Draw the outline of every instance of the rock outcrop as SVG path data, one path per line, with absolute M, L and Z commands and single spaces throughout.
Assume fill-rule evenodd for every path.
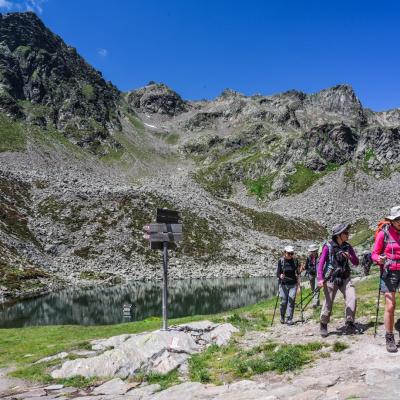
M 133 335 L 122 335 L 104 340 L 99 340 L 92 342 L 92 349 L 104 352 L 97 356 L 64 362 L 61 368 L 52 372 L 52 378 L 67 378 L 79 375 L 86 377 L 112 377 L 116 376 L 122 378 L 132 377 L 141 372 L 147 373 L 151 372 L 165 374 L 178 368 L 182 368 L 191 354 L 201 351 L 206 345 L 215 344 L 220 346 L 228 343 L 233 333 L 239 330 L 230 324 L 214 324 L 208 321 L 200 322 L 173 327 L 169 330 Z
M 146 86 L 127 93 L 127 101 L 130 106 L 136 110 L 143 113 L 157 114 L 164 114 L 170 116 L 175 116 L 188 110 L 188 104 L 182 100 L 182 98 L 175 92 L 163 84 L 158 84 L 151 82 Z

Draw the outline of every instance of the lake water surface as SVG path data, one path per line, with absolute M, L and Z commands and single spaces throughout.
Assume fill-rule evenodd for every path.
M 94 325 L 111 324 L 140 320 L 150 316 L 161 316 L 162 282 L 132 282 L 127 284 L 110 287 L 100 287 L 89 289 L 69 289 L 32 299 L 21 301 L 9 306 L 3 306 L 0 310 L 0 327 L 4 328 L 62 324 Z M 203 314 L 211 314 L 255 303 L 263 299 L 275 296 L 277 289 L 277 279 L 271 278 L 252 278 L 197 280 L 182 280 L 169 282 L 169 304 L 168 309 L 170 318 Z M 123 304 L 132 304 L 131 312 L 127 314 L 123 312 Z

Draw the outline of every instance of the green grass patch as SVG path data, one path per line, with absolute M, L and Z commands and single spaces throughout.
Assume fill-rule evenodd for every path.
M 178 143 L 179 139 L 179 135 L 176 133 L 171 133 L 167 135 L 165 139 L 166 143 L 170 144 L 171 145 L 176 145 Z
M 27 368 L 21 368 L 14 371 L 10 373 L 10 376 L 21 379 L 26 380 L 33 382 L 40 382 L 46 384 L 61 384 L 67 387 L 84 388 L 101 382 L 102 380 L 97 377 L 87 378 L 80 376 L 75 376 L 68 378 L 59 379 L 55 379 L 51 377 L 50 373 L 52 369 L 59 366 L 61 362 L 60 360 L 55 360 L 50 362 L 44 363 L 34 364 Z
M 31 117 L 42 118 L 44 118 L 50 114 L 50 109 L 48 106 L 40 104 L 32 103 L 31 101 L 27 100 L 22 100 L 17 103 L 22 107 L 22 108 L 25 114 Z
M 85 84 L 82 88 L 82 93 L 86 100 L 93 100 L 95 97 L 95 92 L 93 86 L 90 84 Z
M 327 236 L 327 232 L 325 228 L 315 222 L 298 218 L 286 218 L 278 214 L 267 212 L 262 212 L 241 206 L 232 202 L 227 203 L 237 209 L 249 218 L 251 222 L 251 228 L 282 239 L 287 239 L 298 240 L 302 239 L 307 240 L 322 240 Z
M 148 382 L 150 384 L 159 384 L 161 388 L 161 390 L 164 390 L 181 382 L 179 380 L 178 370 L 174 370 L 166 374 L 152 373 L 145 375 L 144 380 Z
M 351 236 L 349 241 L 352 246 L 358 246 L 363 244 L 369 241 L 373 238 L 374 232 L 369 226 L 369 222 L 365 219 L 361 219 L 352 224 L 351 229 Z
M 143 134 L 145 131 L 145 127 L 143 123 L 137 116 L 133 115 L 127 111 L 125 113 L 130 122 L 137 131 L 139 133 Z
M 232 184 L 232 180 L 229 175 L 222 172 L 217 172 L 216 168 L 212 166 L 198 171 L 193 175 L 194 180 L 202 186 L 206 190 L 213 195 L 217 197 L 229 197 L 233 194 Z
M 288 185 L 287 194 L 290 195 L 298 194 L 304 192 L 308 188 L 313 185 L 313 183 L 321 177 L 321 174 L 314 171 L 308 168 L 301 164 L 297 164 L 295 173 L 289 175 L 287 179 Z
M 296 164 L 296 170 L 293 174 L 289 175 L 287 179 L 288 185 L 287 194 L 290 195 L 298 194 L 303 192 L 313 185 L 316 181 L 326 175 L 339 169 L 340 168 L 340 164 L 328 162 L 326 166 L 324 171 L 320 172 L 313 171 L 312 169 L 306 167 L 302 164 Z
M 326 167 L 325 170 L 327 172 L 333 172 L 339 169 L 340 168 L 340 164 L 331 162 L 328 162 Z
M 323 346 L 323 344 L 316 342 L 304 345 L 292 345 L 267 342 L 263 344 L 247 350 L 241 350 L 233 341 L 230 345 L 223 347 L 212 346 L 202 353 L 193 355 L 189 362 L 190 374 L 191 380 L 206 383 L 211 382 L 217 384 L 223 382 L 231 382 L 239 378 L 250 378 L 254 375 L 261 374 L 268 371 L 274 371 L 280 373 L 297 370 L 314 359 L 316 354 Z
M 211 381 L 211 377 L 209 371 L 209 365 L 211 361 L 214 357 L 220 350 L 218 346 L 212 345 L 205 351 L 201 353 L 195 354 L 190 358 L 189 363 L 190 377 L 192 381 L 199 381 L 197 382 L 207 383 Z
M 250 179 L 245 180 L 244 183 L 246 186 L 249 194 L 256 195 L 257 199 L 262 200 L 266 198 L 268 194 L 272 192 L 272 187 L 275 175 L 273 174 L 266 176 L 262 176 L 254 180 Z
M 340 341 L 335 341 L 332 347 L 332 350 L 335 352 L 341 352 L 348 348 L 350 346 L 345 343 Z
M 368 173 L 369 171 L 370 173 L 370 169 L 368 164 L 371 159 L 375 158 L 375 154 L 373 149 L 372 148 L 368 148 L 365 152 L 363 162 L 363 170 Z
M 22 123 L 13 120 L 5 115 L 0 113 L 0 152 L 13 152 L 24 151 L 26 148 L 26 137 L 24 133 L 24 127 Z

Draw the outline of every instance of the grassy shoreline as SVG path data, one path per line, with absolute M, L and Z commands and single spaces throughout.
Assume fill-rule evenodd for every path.
M 62 362 L 58 360 L 47 363 L 33 364 L 39 359 L 65 351 L 84 349 L 90 349 L 90 341 L 99 338 L 105 338 L 126 333 L 138 333 L 160 329 L 163 321 L 157 316 L 140 321 L 115 325 L 97 326 L 49 326 L 7 329 L 0 329 L 0 367 L 15 367 L 16 369 L 11 375 L 20 378 L 48 383 L 55 382 L 49 375 L 49 368 Z M 197 315 L 169 320 L 170 325 L 179 324 L 206 319 L 216 322 L 229 322 L 239 328 L 242 334 L 247 331 L 269 331 L 276 299 L 272 298 L 250 305 L 213 315 Z M 378 282 L 378 276 L 374 275 L 356 283 L 358 302 L 358 308 L 357 317 L 370 317 L 370 321 L 374 320 Z M 247 361 L 241 351 L 231 344 L 224 348 L 211 350 L 213 357 L 218 353 L 219 358 L 233 360 L 240 359 L 241 370 L 245 376 L 249 376 L 250 372 L 255 368 L 270 368 L 255 366 Z M 333 311 L 333 318 L 343 318 L 343 302 L 342 297 L 339 293 Z M 210 382 L 211 378 L 204 371 L 205 362 L 200 355 L 200 370 L 198 377 L 200 381 Z M 57 381 L 58 383 L 71 384 L 82 386 L 90 384 L 94 380 L 77 379 L 70 381 Z M 317 321 L 319 316 L 319 309 L 312 314 L 311 318 Z M 265 358 L 270 364 L 269 353 L 264 351 Z M 381 305 L 380 323 L 383 318 L 383 303 Z M 279 309 L 275 318 L 275 323 L 279 323 Z M 193 370 L 196 370 L 196 357 L 193 357 L 194 366 Z M 310 289 L 304 289 L 303 296 L 308 294 Z M 76 357 L 71 354 L 70 359 Z M 213 383 L 219 381 L 212 379 Z M 207 353 L 203 356 L 207 359 Z

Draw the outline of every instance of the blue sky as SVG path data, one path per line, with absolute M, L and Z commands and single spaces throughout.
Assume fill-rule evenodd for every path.
M 351 84 L 364 105 L 378 111 L 400 107 L 399 49 L 400 39 L 400 2 L 359 0 L 314 1 L 210 0 L 156 0 L 150 1 L 120 0 L 0 0 L 1 11 L 33 10 L 41 17 L 47 26 L 80 52 L 83 57 L 124 92 L 144 85 L 151 80 L 165 83 L 187 99 L 214 98 L 225 88 L 231 88 L 248 95 L 256 93 L 271 94 L 295 88 L 310 93 L 341 83 Z

